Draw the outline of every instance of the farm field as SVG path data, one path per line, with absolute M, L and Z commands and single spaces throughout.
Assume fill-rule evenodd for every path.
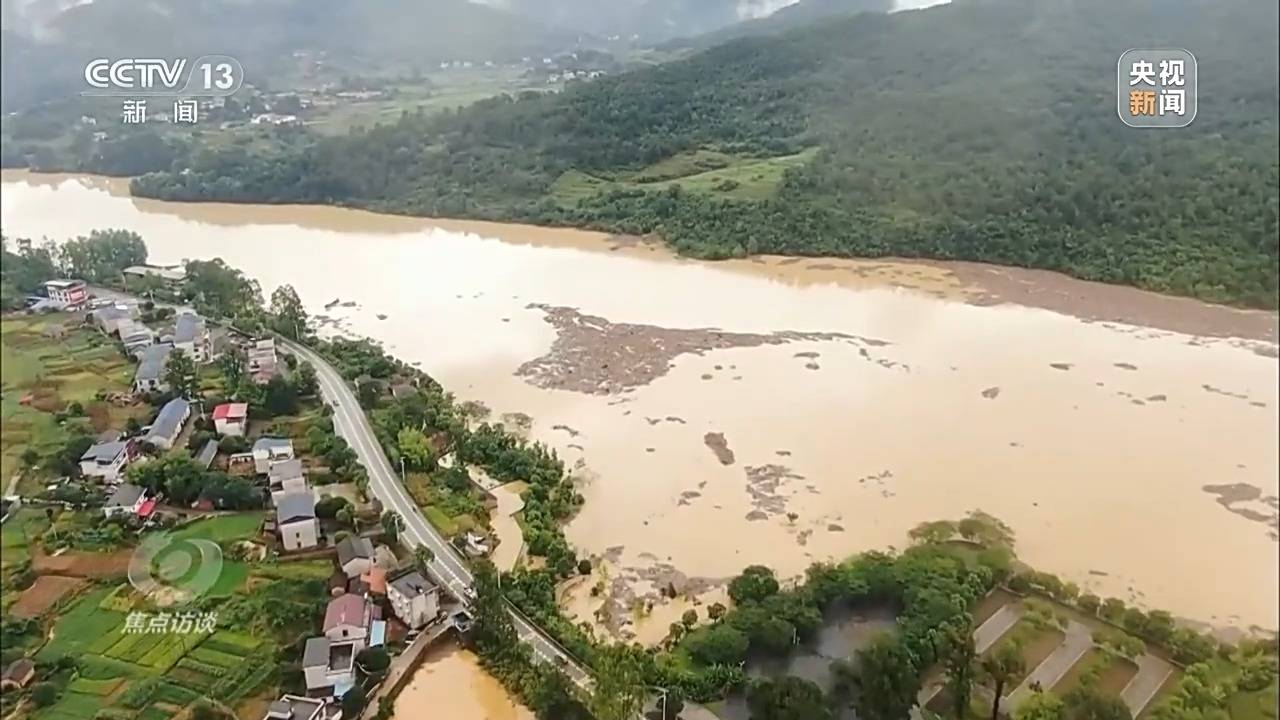
M 551 186 L 551 195 L 559 204 L 571 206 L 583 199 L 614 190 L 630 189 L 661 190 L 677 184 L 685 191 L 712 195 L 723 199 L 756 200 L 767 199 L 775 194 L 787 170 L 809 163 L 817 153 L 811 149 L 792 155 L 769 158 L 744 158 L 713 151 L 701 150 L 668 158 L 637 172 L 610 178 L 596 176 L 577 170 L 568 170 Z
M 43 454 L 59 447 L 67 438 L 66 429 L 58 424 L 53 413 L 64 410 L 70 402 L 80 402 L 85 412 L 86 431 L 96 432 L 123 426 L 128 417 L 146 412 L 147 408 L 121 407 L 94 399 L 98 392 L 123 392 L 131 386 L 134 365 L 121 355 L 113 344 L 94 329 L 75 325 L 70 315 L 62 312 L 42 315 L 7 317 L 0 321 L 0 418 L 4 431 L 0 441 L 0 477 L 6 482 L 18 470 L 20 455 L 29 447 Z
M 0 568 L 5 568 L 22 563 L 30 559 L 31 546 L 36 540 L 49 526 L 49 521 L 44 511 L 39 508 L 24 507 L 14 511 L 14 515 L 0 528 Z
M 190 632 L 147 633 L 129 631 L 126 624 L 128 587 L 101 587 L 84 595 L 57 620 L 48 644 L 36 656 L 38 660 L 53 660 L 64 654 L 76 657 L 80 672 L 68 683 L 56 702 L 31 716 L 36 720 L 88 720 L 104 707 L 139 718 L 167 718 L 200 697 L 211 697 L 230 706 L 251 694 L 274 672 L 273 643 L 248 634 L 219 628 L 210 633 L 193 626 Z

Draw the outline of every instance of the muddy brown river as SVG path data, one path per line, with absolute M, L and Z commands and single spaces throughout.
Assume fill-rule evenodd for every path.
M 6 236 L 60 239 L 111 226 L 141 233 L 155 263 L 221 257 L 259 281 L 265 294 L 290 282 L 326 331 L 371 336 L 432 374 L 460 397 L 487 405 L 493 418 L 529 416 L 528 436 L 551 444 L 577 473 L 587 504 L 566 532 L 579 551 L 604 561 L 598 574 L 563 591 L 564 602 L 582 618 L 595 617 L 621 635 L 657 641 L 686 600 L 663 601 L 660 589 L 717 598 L 727 577 L 756 562 L 794 576 L 812 561 L 902 544 L 914 524 L 982 509 L 1013 527 L 1022 559 L 1090 589 L 1220 628 L 1278 628 L 1278 493 L 1276 317 L 1066 279 L 1059 275 L 957 264 L 769 258 L 715 263 L 678 259 L 659 246 L 570 230 L 392 217 L 332 208 L 171 204 L 131 199 L 118 180 L 5 173 L 2 219 Z

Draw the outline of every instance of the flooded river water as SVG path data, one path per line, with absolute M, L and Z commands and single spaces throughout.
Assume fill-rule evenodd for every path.
M 575 547 L 603 561 L 604 570 L 565 599 L 583 617 L 599 611 L 620 631 L 656 641 L 677 612 L 658 596 L 669 583 L 682 592 L 723 592 L 717 585 L 752 562 L 795 575 L 813 561 L 903 543 L 914 524 L 983 509 L 1013 527 L 1022 559 L 1093 590 L 1218 626 L 1278 628 L 1276 318 L 1070 280 L 1051 274 L 957 265 L 770 258 L 714 263 L 677 259 L 661 248 L 585 232 L 394 217 L 331 208 L 169 204 L 131 199 L 118 181 L 5 174 L 2 221 L 6 236 L 59 239 L 110 226 L 136 230 L 148 244 L 153 263 L 220 257 L 260 281 L 264 294 L 288 282 L 327 328 L 380 339 L 395 354 L 426 369 L 461 398 L 533 418 L 527 434 L 554 446 L 580 476 L 586 507 L 566 530 Z M 646 633 L 632 611 L 648 598 L 663 620 Z

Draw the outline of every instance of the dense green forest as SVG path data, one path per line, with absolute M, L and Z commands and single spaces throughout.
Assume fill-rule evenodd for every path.
M 302 131 L 284 132 L 273 150 L 228 147 L 177 153 L 170 170 L 146 175 L 133 183 L 138 194 L 171 199 L 335 203 L 403 213 L 519 220 L 660 235 L 684 253 L 712 259 L 758 253 L 967 259 L 1058 270 L 1082 277 L 1250 306 L 1276 307 L 1280 123 L 1277 116 L 1276 3 L 1272 0 L 958 0 L 929 10 L 832 20 L 779 35 L 735 40 L 683 60 L 571 87 L 555 96 L 500 97 L 439 117 L 404 116 L 397 122 L 337 138 L 317 139 Z M 1187 47 L 1201 66 L 1198 118 L 1184 130 L 1135 130 L 1122 125 L 1115 112 L 1115 61 L 1126 48 L 1147 46 Z M 702 183 L 667 177 L 654 184 L 655 168 L 679 167 L 681 159 L 712 151 L 731 165 L 796 154 L 814 148 L 810 162 L 787 168 L 765 194 L 740 190 L 760 175 Z

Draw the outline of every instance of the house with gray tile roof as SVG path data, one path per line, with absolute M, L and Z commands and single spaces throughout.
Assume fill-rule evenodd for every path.
M 307 490 L 284 493 L 276 500 L 277 526 L 284 550 L 299 550 L 318 546 L 318 525 L 315 512 L 315 501 L 314 494 Z
M 182 398 L 174 398 L 163 406 L 143 439 L 162 449 L 170 449 L 181 433 L 190 414 L 190 403 Z
M 151 345 L 142 350 L 139 363 L 136 370 L 133 388 L 135 393 L 139 394 L 149 392 L 166 392 L 169 388 L 168 383 L 164 381 L 165 365 L 174 347 L 168 343 L 158 345 Z

